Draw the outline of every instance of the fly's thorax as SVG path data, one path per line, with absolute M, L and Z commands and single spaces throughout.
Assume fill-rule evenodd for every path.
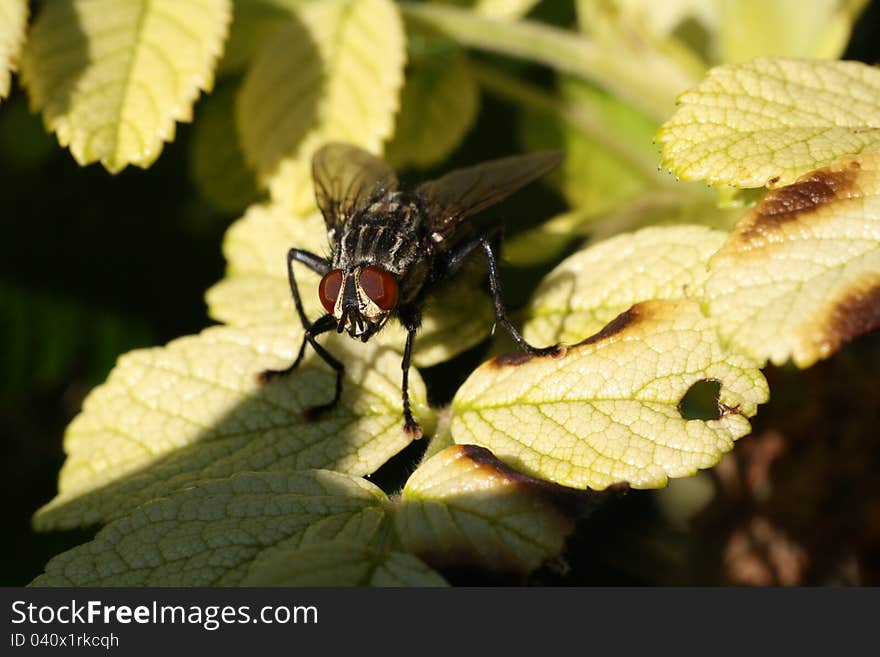
M 333 262 L 334 267 L 347 270 L 360 265 L 371 265 L 379 267 L 393 274 L 400 279 L 406 278 L 413 264 L 422 257 L 421 246 L 423 226 L 423 214 L 416 199 L 404 193 L 394 192 L 385 195 L 354 216 L 339 228 L 335 242 Z

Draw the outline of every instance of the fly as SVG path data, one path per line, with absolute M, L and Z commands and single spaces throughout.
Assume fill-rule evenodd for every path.
M 408 331 L 402 359 L 402 402 L 405 431 L 418 438 L 423 430 L 412 415 L 408 393 L 408 377 L 414 340 L 421 323 L 421 310 L 426 298 L 438 285 L 454 276 L 471 253 L 481 250 L 485 256 L 497 324 L 503 326 L 522 349 L 532 355 L 557 354 L 559 346 L 537 348 L 527 343 L 507 317 L 501 291 L 497 262 L 492 243 L 493 231 L 479 231 L 465 219 L 495 204 L 557 167 L 563 159 L 559 152 L 545 152 L 503 158 L 456 170 L 408 191 L 399 190 L 396 174 L 384 161 L 355 146 L 335 142 L 321 147 L 313 157 L 312 168 L 317 204 L 324 216 L 331 248 L 330 259 L 295 247 L 288 250 L 287 263 L 290 288 L 305 333 L 298 355 L 290 366 L 281 370 L 265 370 L 258 377 L 264 383 L 293 372 L 301 362 L 307 343 L 336 373 L 334 397 L 328 402 L 308 409 L 307 415 L 313 418 L 333 408 L 341 397 L 344 365 L 315 340 L 318 335 L 335 330 L 366 342 L 393 317 Z M 312 323 L 305 315 L 293 268 L 295 261 L 323 276 L 317 293 L 326 313 Z

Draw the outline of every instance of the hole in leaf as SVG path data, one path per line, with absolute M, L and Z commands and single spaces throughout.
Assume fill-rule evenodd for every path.
M 721 382 L 716 380 L 701 380 L 693 384 L 679 402 L 678 409 L 682 417 L 687 420 L 719 420 L 721 416 L 719 401 Z

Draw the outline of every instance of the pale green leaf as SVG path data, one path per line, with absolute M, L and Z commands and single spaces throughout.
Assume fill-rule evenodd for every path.
M 405 59 L 405 39 L 397 7 L 389 0 L 334 0 L 301 4 L 288 23 L 275 33 L 251 65 L 239 96 L 237 119 L 245 155 L 275 199 L 294 211 L 304 211 L 314 206 L 311 176 L 311 157 L 315 150 L 327 141 L 349 142 L 376 153 L 391 134 L 401 86 Z
M 234 74 L 243 73 L 252 59 L 262 46 L 272 37 L 273 33 L 283 26 L 290 18 L 297 6 L 308 0 L 234 0 L 233 6 L 234 10 L 233 19 L 224 53 L 218 67 L 218 74 Z
M 827 168 L 812 172 L 793 185 L 768 192 L 761 203 L 742 219 L 729 239 L 710 262 L 710 274 L 705 285 L 705 302 L 723 337 L 758 360 L 781 364 L 790 358 L 802 368 L 834 353 L 843 345 L 862 334 L 880 327 L 880 152 L 844 158 Z
M 684 68 L 660 51 L 652 50 L 649 57 L 625 57 L 582 35 L 532 20 L 505 21 L 489 18 L 466 9 L 429 3 L 408 3 L 403 6 L 404 16 L 414 27 L 446 36 L 464 45 L 521 58 L 547 65 L 560 72 L 575 75 L 595 83 L 657 120 L 662 120 L 672 110 L 675 96 L 695 83 L 698 78 L 694 71 Z
M 234 112 L 234 104 L 237 87 L 234 83 L 222 83 L 199 105 L 191 144 L 190 163 L 192 175 L 202 195 L 219 210 L 230 213 L 240 212 L 258 198 L 259 194 L 254 173 L 247 166 L 236 134 Z
M 694 293 L 706 276 L 708 259 L 719 249 L 728 234 L 700 226 L 647 227 L 635 233 L 625 234 L 600 242 L 569 257 L 554 269 L 541 283 L 534 294 L 527 311 L 529 318 L 524 327 L 524 337 L 532 344 L 576 343 L 594 334 L 622 312 L 637 302 L 653 299 L 679 299 Z
M 498 458 L 521 471 L 571 487 L 600 489 L 622 481 L 638 488 L 664 487 L 669 477 L 691 476 L 699 469 L 714 466 L 750 428 L 748 420 L 768 395 L 765 379 L 748 358 L 722 348 L 712 323 L 702 314 L 696 302 L 657 300 L 637 304 L 607 325 L 600 333 L 568 349 L 565 356 L 533 358 L 520 354 L 496 357 L 476 370 L 455 395 L 452 431 L 457 443 L 475 443 L 490 449 Z M 693 384 L 707 380 L 720 382 L 719 418 L 710 420 L 687 420 L 677 407 Z
M 574 208 L 587 208 L 597 214 L 617 202 L 630 198 L 646 187 L 664 183 L 658 174 L 656 165 L 657 155 L 652 140 L 657 124 L 625 104 L 598 89 L 574 79 L 565 79 L 560 84 L 560 101 L 566 109 L 563 121 L 554 120 L 554 115 L 536 108 L 524 115 L 521 129 L 524 142 L 529 150 L 560 148 L 565 151 L 565 158 L 561 166 L 547 177 L 548 182 L 555 184 Z
M 657 124 L 628 106 L 596 88 L 572 78 L 564 78 L 560 83 L 561 94 L 548 93 L 541 86 L 527 82 L 520 77 L 504 73 L 499 66 L 471 65 L 480 84 L 487 92 L 495 94 L 507 101 L 520 106 L 530 114 L 542 115 L 545 125 L 533 134 L 560 140 L 556 134 L 576 133 L 591 141 L 617 163 L 625 165 L 625 175 L 660 185 L 671 186 L 669 178 L 658 171 L 656 149 L 651 142 Z M 534 126 L 527 114 L 525 122 L 526 127 Z M 566 160 L 571 158 L 573 154 L 567 153 Z M 526 131 L 527 139 L 533 133 Z
M 589 225 L 595 217 L 594 213 L 582 208 L 559 214 L 533 228 L 517 234 L 506 240 L 504 244 L 504 261 L 517 266 L 528 267 L 551 261 L 556 258 L 572 243 L 577 240 L 583 240 L 587 234 Z
M 287 277 L 286 253 L 293 245 L 325 256 L 329 251 L 326 228 L 320 215 L 316 213 L 301 217 L 291 215 L 277 204 L 253 206 L 227 233 L 223 248 L 228 262 L 228 277 L 207 291 L 209 314 L 215 319 L 236 326 L 283 324 L 288 325 L 292 336 L 302 336 L 302 327 L 295 310 Z M 485 267 L 474 272 L 462 271 L 460 279 L 442 288 L 428 299 L 422 325 L 415 342 L 414 363 L 421 368 L 449 359 L 485 339 L 492 327 L 494 316 L 490 300 L 473 278 L 477 273 L 485 277 Z M 295 265 L 295 272 L 307 315 L 314 320 L 325 312 L 317 297 L 318 275 L 303 266 Z M 392 321 L 370 342 L 385 344 L 402 352 L 406 333 L 397 322 Z
M 672 226 L 691 223 L 728 232 L 742 214 L 740 203 L 730 203 L 730 207 L 721 207 L 719 197 L 703 186 L 696 190 L 683 183 L 679 188 L 649 189 L 631 199 L 625 200 L 599 213 L 591 212 L 588 207 L 560 214 L 535 228 L 512 237 L 505 245 L 505 259 L 518 265 L 530 265 L 551 260 L 559 255 L 568 245 L 588 237 L 595 242 L 648 226 Z
M 446 406 L 438 411 L 436 428 L 424 453 L 421 459 L 421 463 L 423 463 L 445 449 L 455 444 L 451 434 L 452 406 Z
M 434 587 L 447 585 L 444 579 L 415 556 L 401 552 L 377 550 L 368 546 L 337 541 L 322 543 L 308 544 L 296 549 L 290 549 L 274 554 L 272 559 L 263 559 L 252 567 L 251 574 L 241 583 L 246 586 L 363 586 L 385 587 L 426 586 Z
M 623 13 L 629 15 L 632 20 L 644 23 L 651 33 L 660 36 L 669 36 L 688 21 L 694 21 L 707 31 L 714 32 L 717 27 L 718 15 L 716 3 L 703 0 L 665 0 L 661 3 L 654 0 L 614 0 L 613 6 Z M 576 0 L 579 24 L 582 30 L 589 32 L 591 28 L 591 13 L 592 7 L 608 0 Z
M 42 529 L 92 524 L 117 517 L 139 504 L 204 478 L 227 477 L 246 469 L 283 470 L 326 468 L 357 475 L 370 474 L 412 440 L 403 430 L 400 355 L 378 345 L 356 343 L 346 336 L 329 336 L 324 343 L 346 366 L 342 400 L 335 409 L 314 421 L 305 420 L 303 410 L 332 399 L 335 373 L 310 350 L 297 372 L 267 385 L 257 384 L 256 375 L 267 368 L 277 369 L 288 365 L 299 351 L 300 339 L 285 325 L 241 328 L 217 327 L 172 342 L 165 347 L 137 350 L 122 357 L 108 379 L 85 399 L 83 410 L 68 427 L 63 444 L 68 455 L 60 475 L 58 496 L 36 514 L 35 523 Z M 410 393 L 415 402 L 414 413 L 430 434 L 434 418 L 425 401 L 425 387 L 417 372 L 410 372 Z
M 533 7 L 538 4 L 540 0 L 434 0 L 440 3 L 471 7 L 476 12 L 486 17 L 501 20 L 511 20 L 523 17 L 530 12 Z
M 486 16 L 502 20 L 510 20 L 522 17 L 529 13 L 530 10 L 540 2 L 540 0 L 475 0 L 474 7 L 476 11 Z
M 387 146 L 386 153 L 388 159 L 397 169 L 409 166 L 427 167 L 441 162 L 458 146 L 475 121 L 479 107 L 479 90 L 464 52 L 458 48 L 444 53 L 424 55 L 411 61 L 404 86 L 393 139 Z
M 686 224 L 694 224 L 729 232 L 742 214 L 742 208 L 733 203 L 727 208 L 728 199 L 722 199 L 720 194 L 698 183 L 682 183 L 679 191 L 667 189 L 649 191 L 626 204 L 622 204 L 605 215 L 592 220 L 587 229 L 591 238 L 600 240 L 648 226 L 666 226 Z M 699 191 L 707 192 L 702 195 Z
M 679 56 L 687 67 L 718 63 L 719 1 L 693 0 L 665 0 L 661 3 L 654 0 L 575 0 L 579 26 L 586 34 L 594 34 L 598 31 L 604 37 L 611 47 L 615 47 L 614 40 L 618 41 L 617 47 L 620 51 L 629 47 L 631 57 L 640 58 L 635 42 L 627 46 L 627 42 L 633 42 L 628 35 L 630 31 L 642 32 L 641 41 L 646 37 L 668 48 L 673 57 Z M 624 17 L 624 25 L 611 30 L 593 20 L 597 6 L 613 17 L 617 14 Z
M 632 26 L 644 26 L 654 36 L 687 47 L 710 63 L 737 63 L 761 56 L 814 57 L 832 59 L 841 55 L 848 41 L 855 20 L 866 4 L 865 0 L 818 0 L 810 4 L 810 11 L 803 11 L 804 5 L 797 0 L 774 0 L 768 3 L 757 0 L 727 0 L 712 2 L 704 0 L 611 0 L 577 0 L 578 17 L 582 27 L 589 33 L 592 19 L 599 10 L 613 8 L 612 15 L 619 15 Z
M 473 566 L 499 572 L 526 574 L 564 550 L 566 537 L 574 530 L 574 518 L 563 510 L 566 498 L 578 493 L 522 474 L 506 466 L 485 449 L 472 445 L 457 445 L 447 448 L 421 464 L 406 483 L 394 515 L 398 538 L 404 547 L 434 565 L 451 566 Z
M 654 502 L 666 522 L 677 529 L 687 531 L 695 520 L 699 523 L 698 514 L 709 506 L 718 493 L 717 481 L 711 472 L 700 472 L 692 477 L 672 480 L 667 488 L 657 492 L 654 497 Z
M 32 28 L 22 60 L 22 78 L 29 91 L 32 109 L 42 110 L 47 129 L 56 132 L 61 146 L 69 146 L 74 157 L 82 166 L 99 160 L 112 173 L 130 164 L 147 167 L 158 157 L 164 141 L 173 140 L 176 121 L 191 121 L 193 105 L 200 91 L 212 87 L 214 66 L 221 52 L 231 14 L 229 0 L 70 0 L 45 3 Z
M 643 65 L 648 61 L 654 74 L 664 76 L 669 79 L 684 82 L 687 77 L 698 79 L 705 73 L 706 65 L 704 60 L 691 48 L 679 41 L 674 34 L 660 32 L 656 28 L 657 21 L 650 20 L 650 14 L 666 8 L 666 3 L 655 3 L 663 6 L 646 11 L 644 6 L 650 0 L 580 0 L 577 4 L 578 19 L 580 26 L 607 58 L 627 61 Z M 682 84 L 676 93 L 683 91 L 690 85 Z M 677 8 L 674 4 L 668 10 L 675 12 Z
M 167 496 L 146 503 L 104 527 L 93 540 L 57 556 L 47 564 L 45 573 L 32 582 L 32 586 L 227 586 L 241 584 L 253 563 L 267 551 L 294 548 L 305 542 L 331 540 L 348 535 L 350 526 L 357 526 L 361 542 L 380 531 L 385 515 L 386 498 L 383 492 L 365 480 L 329 471 L 317 470 L 297 472 L 255 472 L 238 474 L 229 478 L 200 481 Z
M 721 61 L 732 63 L 743 62 L 759 56 L 813 57 L 825 59 L 836 59 L 842 54 L 848 42 L 854 21 L 865 6 L 867 0 L 811 0 L 808 11 L 801 0 L 774 0 L 770 3 L 751 0 L 719 2 L 719 45 Z
M 7 0 L 0 5 L 0 99 L 5 98 L 9 92 L 12 72 L 17 70 L 18 58 L 25 39 L 28 17 L 28 0 Z
M 855 62 L 804 61 L 788 59 L 760 58 L 744 64 L 722 66 L 713 69 L 699 86 L 679 97 L 680 107 L 656 135 L 662 143 L 662 163 L 680 178 L 688 180 L 706 179 L 710 184 L 726 184 L 739 187 L 783 186 L 808 171 L 828 164 L 839 156 L 880 149 L 880 69 Z

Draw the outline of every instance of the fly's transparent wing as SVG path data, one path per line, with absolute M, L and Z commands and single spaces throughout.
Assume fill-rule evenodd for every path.
M 313 178 L 317 203 L 324 217 L 328 230 L 337 228 L 353 215 L 362 210 L 385 193 L 396 189 L 398 182 L 394 172 L 387 163 L 361 148 L 349 144 L 339 143 L 328 143 L 315 152 L 312 162 Z
M 415 191 L 425 200 L 429 229 L 443 236 L 449 235 L 462 220 L 501 201 L 522 187 L 544 175 L 559 165 L 564 157 L 560 151 L 546 151 L 537 153 L 503 158 L 456 170 L 438 179 L 421 184 Z

